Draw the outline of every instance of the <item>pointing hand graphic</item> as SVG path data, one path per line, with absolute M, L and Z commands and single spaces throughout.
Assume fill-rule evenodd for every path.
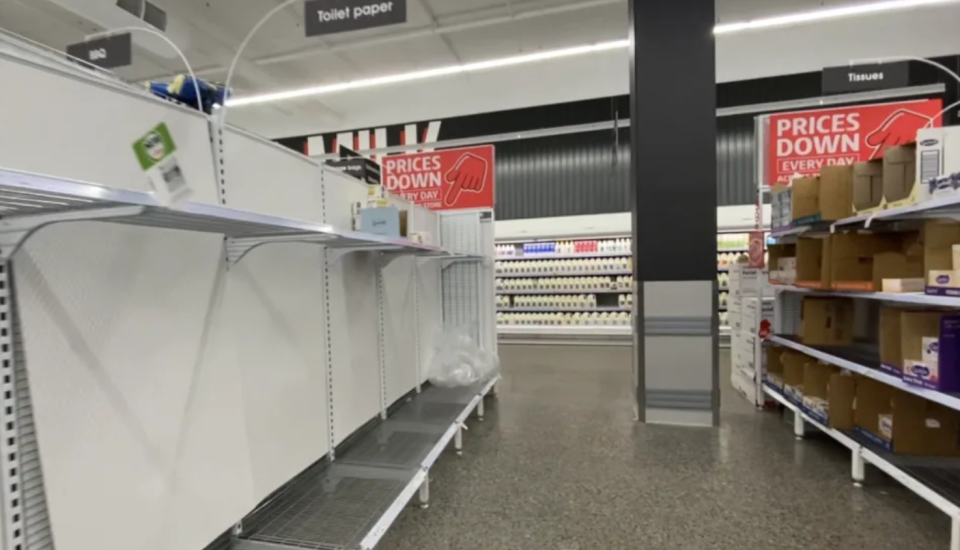
M 905 109 L 899 109 L 886 118 L 880 126 L 867 136 L 866 144 L 874 149 L 870 159 L 878 158 L 886 148 L 910 143 L 916 139 L 917 130 L 922 128 L 930 121 L 927 116 Z
M 444 198 L 445 205 L 449 207 L 456 205 L 461 192 L 479 193 L 483 190 L 487 175 L 488 166 L 484 159 L 471 153 L 464 153 L 457 161 L 452 169 L 445 175 L 445 179 L 449 186 Z

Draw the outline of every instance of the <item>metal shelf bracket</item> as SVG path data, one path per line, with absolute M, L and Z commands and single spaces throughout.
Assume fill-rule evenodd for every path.
M 277 243 L 304 243 L 321 245 L 336 238 L 332 236 L 319 234 L 300 234 L 296 235 L 287 235 L 260 237 L 230 238 L 226 238 L 225 242 L 227 262 L 232 265 L 239 263 L 249 252 L 258 247 L 263 245 Z
M 140 206 L 120 206 L 104 208 L 75 210 L 63 212 L 28 216 L 19 216 L 0 220 L 0 257 L 5 260 L 10 260 L 22 244 L 32 233 L 41 227 L 55 223 L 78 221 L 92 221 L 116 218 L 135 217 L 141 215 L 145 209 Z

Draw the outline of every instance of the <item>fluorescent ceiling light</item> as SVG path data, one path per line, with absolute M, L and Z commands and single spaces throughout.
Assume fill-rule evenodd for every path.
M 464 64 L 446 66 L 437 68 L 372 78 L 229 99 L 225 102 L 228 107 L 235 107 L 274 102 L 333 93 L 343 91 L 426 79 L 456 74 L 473 72 L 568 57 L 629 47 L 629 39 L 606 42 Z M 911 8 L 956 3 L 960 0 L 886 0 L 877 2 L 852 5 L 784 15 L 741 22 L 720 24 L 714 27 L 714 34 L 721 35 L 746 31 L 772 28 Z
M 719 24 L 714 29 L 714 34 L 727 34 L 750 30 L 762 29 L 814 22 L 838 18 L 856 16 L 919 7 L 954 3 L 958 0 L 889 0 L 877 2 L 860 4 L 783 15 L 742 22 Z
M 442 76 L 479 71 L 537 62 L 610 50 L 623 49 L 629 46 L 629 40 L 625 39 L 582 46 L 538 52 L 529 54 L 450 66 L 333 84 L 258 95 L 226 100 L 226 106 L 232 107 L 279 101 L 326 94 L 342 91 L 420 80 Z

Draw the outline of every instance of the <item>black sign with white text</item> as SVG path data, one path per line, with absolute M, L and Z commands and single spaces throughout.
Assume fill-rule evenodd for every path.
M 67 46 L 66 54 L 96 66 L 107 69 L 132 65 L 132 38 L 130 33 L 116 35 Z
M 305 4 L 305 30 L 308 37 L 377 27 L 407 22 L 406 0 L 308 0 Z
M 822 73 L 822 94 L 828 94 L 847 93 L 906 87 L 910 85 L 910 64 L 906 62 L 857 65 L 825 68 Z

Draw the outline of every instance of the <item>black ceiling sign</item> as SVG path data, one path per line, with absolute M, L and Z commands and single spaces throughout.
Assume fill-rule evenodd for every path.
M 858 92 L 905 87 L 910 86 L 910 62 L 896 62 L 894 63 L 870 64 L 825 68 L 822 73 L 822 94 L 830 94 Z
M 316 36 L 403 23 L 407 20 L 406 0 L 307 0 L 304 11 L 306 36 Z
M 132 65 L 132 40 L 130 32 L 106 37 L 67 46 L 66 54 L 99 67 L 107 69 Z

